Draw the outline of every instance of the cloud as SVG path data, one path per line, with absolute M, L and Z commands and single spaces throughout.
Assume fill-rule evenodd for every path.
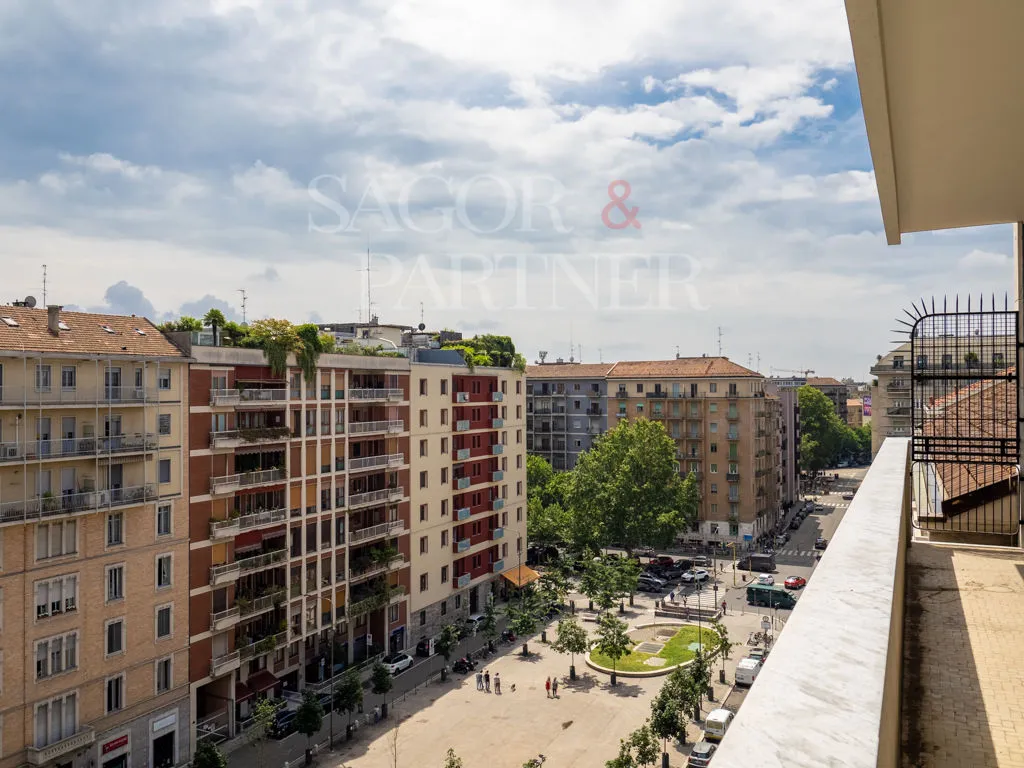
M 1004 254 L 974 249 L 964 256 L 959 261 L 959 266 L 966 269 L 981 269 L 1004 268 L 1009 266 L 1011 262 L 1010 256 Z

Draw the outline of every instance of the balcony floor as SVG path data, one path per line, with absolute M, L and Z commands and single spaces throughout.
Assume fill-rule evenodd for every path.
M 1024 635 L 1024 552 L 937 546 L 915 541 L 909 551 L 904 646 L 903 707 L 903 767 L 908 768 L 1024 768 L 1024 669 L 1020 662 L 1021 639 Z

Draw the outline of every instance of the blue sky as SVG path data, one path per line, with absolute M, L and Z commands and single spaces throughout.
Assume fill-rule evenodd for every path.
M 571 337 L 585 357 L 653 358 L 716 352 L 719 326 L 725 353 L 743 364 L 760 353 L 761 368 L 814 368 L 820 375 L 861 376 L 892 339 L 893 318 L 920 295 L 1005 292 L 1012 281 L 1009 227 L 914 235 L 895 248 L 885 246 L 842 0 L 649 0 L 641 14 L 626 0 L 467 4 L 453 0 L 363 0 L 359 1 L 179 0 L 40 0 L 18 10 L 17 35 L 0 36 L 0 159 L 0 217 L 10 297 L 41 292 L 41 264 L 48 264 L 50 299 L 67 305 L 146 314 L 157 320 L 214 305 L 238 315 L 240 287 L 249 293 L 249 315 L 345 321 L 366 315 L 365 250 L 374 252 L 373 312 L 392 322 L 427 324 L 510 333 L 531 360 L 540 348 L 568 358 Z M 602 222 L 610 181 L 628 180 L 641 228 L 610 229 Z

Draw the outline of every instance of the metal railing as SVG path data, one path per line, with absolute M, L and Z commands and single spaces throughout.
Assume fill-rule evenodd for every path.
M 350 509 L 369 504 L 375 504 L 387 501 L 390 495 L 389 489 L 381 489 L 362 493 L 352 494 L 348 499 L 348 506 Z
M 350 542 L 354 544 L 371 539 L 386 535 L 391 532 L 404 529 L 404 522 L 400 520 L 391 521 L 351 531 L 350 536 Z
M 405 392 L 400 388 L 353 388 L 348 391 L 349 400 L 384 400 L 397 398 L 401 399 Z
M 210 389 L 210 406 L 220 406 L 237 404 L 240 400 L 239 389 Z
M 42 747 L 29 746 L 25 749 L 28 765 L 41 766 L 64 755 L 81 750 L 95 743 L 95 732 L 92 726 L 82 726 L 75 733 L 61 740 Z
M 128 405 L 158 402 L 160 389 L 149 387 L 102 386 L 86 388 L 64 389 L 60 385 L 40 388 L 32 387 L 17 387 L 10 385 L 0 388 L 0 405 L 48 405 L 52 404 L 71 405 Z M 171 395 L 170 391 L 163 390 L 167 396 L 167 401 L 178 400 L 178 395 Z
M 262 638 L 259 640 L 251 642 L 238 649 L 239 656 L 240 660 L 245 660 L 262 654 L 271 652 L 287 643 L 288 637 L 288 630 Z
M 240 652 L 237 650 L 232 652 L 211 658 L 211 675 L 216 676 L 230 670 L 235 668 L 240 661 Z
M 284 507 L 275 509 L 264 510 L 253 513 L 242 515 L 237 519 L 240 530 L 248 530 L 264 526 L 276 524 L 287 520 L 288 510 Z
M 286 388 L 281 387 L 279 388 L 258 388 L 244 389 L 239 392 L 239 398 L 242 403 L 250 404 L 265 403 L 275 404 L 285 402 L 288 397 L 288 392 Z
M 286 480 L 285 469 L 271 469 L 246 472 L 211 478 L 211 493 L 225 492 L 231 489 L 241 487 L 250 487 L 279 482 Z
M 348 464 L 349 470 L 356 470 L 383 467 L 391 465 L 401 465 L 404 461 L 404 454 L 399 453 L 348 459 Z
M 211 447 L 219 447 L 241 442 L 252 444 L 270 442 L 280 442 L 286 440 L 292 435 L 289 427 L 257 427 L 255 428 L 243 428 L 210 432 L 210 439 Z
M 211 613 L 211 630 L 218 630 L 224 628 L 227 623 L 240 618 L 240 608 L 236 606 L 225 610 Z
M 157 498 L 156 486 L 151 484 L 132 487 L 37 497 L 25 500 L 0 503 L 0 524 L 29 521 L 67 515 L 83 514 L 111 508 L 140 504 Z
M 52 459 L 87 458 L 111 454 L 123 454 L 157 450 L 158 445 L 156 433 L 135 433 L 116 436 L 68 438 L 10 442 L 0 443 L 0 462 L 32 461 Z
M 404 422 L 400 420 L 387 420 L 387 421 L 353 422 L 349 422 L 349 434 L 361 434 L 386 432 L 403 431 L 404 427 Z
M 238 604 L 240 615 L 246 617 L 258 614 L 268 610 L 272 609 L 277 602 L 283 601 L 285 594 L 285 590 L 281 589 L 269 594 L 261 596 L 250 601 L 239 599 Z
M 210 571 L 210 581 L 211 585 L 217 585 L 237 578 L 240 572 L 240 567 L 238 562 L 230 562 L 211 566 Z
M 240 558 L 235 561 L 239 566 L 240 573 L 248 573 L 256 571 L 266 567 L 270 567 L 285 561 L 288 555 L 287 548 L 283 547 L 281 549 L 275 550 L 258 555 L 246 558 Z

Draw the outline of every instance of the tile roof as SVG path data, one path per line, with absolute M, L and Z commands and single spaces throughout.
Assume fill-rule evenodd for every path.
M 847 407 L 859 407 L 863 405 L 863 401 L 860 399 L 847 399 Z
M 570 363 L 566 364 L 548 364 L 527 366 L 526 373 L 527 378 L 548 379 L 597 378 L 604 378 L 615 364 L 611 363 L 585 364 L 577 363 Z
M 831 386 L 838 387 L 847 386 L 843 382 L 831 377 L 809 377 L 806 382 L 808 386 Z
M 25 351 L 72 355 L 150 356 L 186 358 L 184 354 L 176 347 L 147 319 L 141 317 L 60 311 L 60 320 L 69 327 L 55 335 L 48 330 L 48 309 L 42 308 L 0 306 L 0 318 L 11 318 L 19 324 L 16 328 L 0 321 L 0 350 Z M 104 330 L 103 326 L 109 327 L 114 333 Z M 143 331 L 145 335 L 138 333 L 136 329 Z
M 615 364 L 609 374 L 609 378 L 697 378 L 720 377 L 755 377 L 762 378 L 762 374 L 756 372 L 731 361 L 725 357 L 693 357 L 654 361 L 622 361 Z

